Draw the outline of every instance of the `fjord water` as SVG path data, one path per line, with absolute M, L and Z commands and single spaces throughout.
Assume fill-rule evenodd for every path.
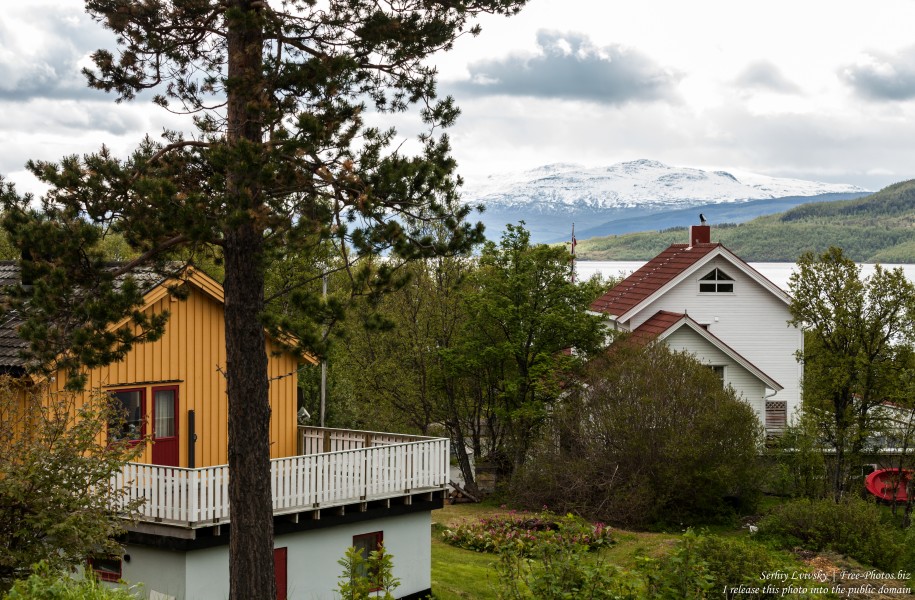
M 599 272 L 604 277 L 616 277 L 628 275 L 642 266 L 647 261 L 576 261 L 576 273 L 579 280 L 584 280 Z M 793 263 L 749 262 L 750 265 L 768 279 L 783 289 L 788 291 L 788 282 L 790 275 L 797 266 Z M 915 282 L 915 264 L 883 264 L 883 268 L 891 268 L 900 267 L 910 281 Z M 862 273 L 866 276 L 872 274 L 874 269 L 874 264 L 861 263 Z

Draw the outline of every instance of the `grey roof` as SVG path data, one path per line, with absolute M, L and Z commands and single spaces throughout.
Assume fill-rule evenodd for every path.
M 27 343 L 20 338 L 17 332 L 22 320 L 19 314 L 15 311 L 10 310 L 0 316 L 0 367 L 19 369 L 25 367 L 25 362 L 21 355 L 22 351 L 27 348 Z M 20 271 L 18 261 L 0 261 L 0 290 L 18 284 L 20 280 Z
M 28 349 L 28 343 L 18 335 L 18 329 L 24 320 L 18 312 L 11 309 L 0 313 L 0 372 L 15 372 L 22 373 L 27 365 L 27 361 L 23 357 L 23 352 Z M 0 299 L 8 287 L 19 285 L 20 281 L 20 267 L 18 261 L 0 261 Z M 138 280 L 145 291 L 151 290 L 165 279 L 164 275 L 152 268 L 142 266 L 130 274 Z M 124 263 L 112 263 L 110 267 L 114 268 Z

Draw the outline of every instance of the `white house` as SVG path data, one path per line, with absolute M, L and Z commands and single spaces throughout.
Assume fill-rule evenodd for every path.
M 674 349 L 688 351 L 717 372 L 725 385 L 731 385 L 742 399 L 752 406 L 769 433 L 779 432 L 800 404 L 802 368 L 796 356 L 803 347 L 803 332 L 788 324 L 790 296 L 721 244 L 711 242 L 709 225 L 689 227 L 689 243 L 672 245 L 594 302 L 591 309 L 606 316 L 611 329 L 662 340 Z
M 382 544 L 394 559 L 393 575 L 401 580 L 395 596 L 403 600 L 419 600 L 431 594 L 431 510 L 442 507 L 448 467 L 448 440 L 395 434 L 301 427 L 298 455 L 272 460 L 275 545 L 274 556 L 278 600 L 331 600 L 338 597 L 335 593 L 342 568 L 337 562 L 350 545 L 368 552 Z M 145 498 L 137 521 L 128 524 L 123 556 L 93 561 L 93 566 L 103 580 L 142 582 L 141 597 L 153 600 L 223 600 L 229 596 L 228 545 L 232 532 L 228 502 L 228 470 L 227 466 L 187 469 L 130 463 L 114 483 L 128 488 L 131 498 Z

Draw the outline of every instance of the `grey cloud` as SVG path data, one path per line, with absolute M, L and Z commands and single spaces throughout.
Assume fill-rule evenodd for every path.
M 84 13 L 75 8 L 69 10 L 63 7 L 51 11 L 45 7 L 24 5 L 6 15 L 0 23 L 0 47 L 18 49 L 14 52 L 0 54 L 0 99 L 22 102 L 38 98 L 60 99 L 99 98 L 106 94 L 88 88 L 80 70 L 80 62 L 97 48 L 111 46 L 111 36 Z M 23 40 L 23 31 L 42 32 L 31 39 Z
M 511 55 L 470 64 L 471 79 L 456 84 L 461 90 L 478 95 L 505 95 L 592 101 L 605 104 L 617 105 L 635 101 L 649 101 L 673 98 L 680 75 L 658 65 L 644 54 L 617 45 L 602 47 L 594 46 L 586 36 L 581 34 L 540 31 L 536 37 L 541 54 L 533 56 Z
M 750 114 L 740 106 L 729 111 L 717 112 L 718 128 L 729 133 L 726 138 L 718 137 L 705 141 L 709 152 L 719 154 L 716 163 L 744 165 L 747 170 L 778 176 L 833 182 L 852 183 L 871 189 L 878 189 L 893 182 L 915 177 L 911 140 L 915 133 L 915 123 L 900 123 L 896 118 L 883 118 L 872 111 L 858 119 L 849 119 L 844 115 L 818 114 L 789 114 L 762 116 Z M 697 134 L 698 146 L 704 145 L 701 136 Z
M 140 134 L 146 124 L 141 115 L 139 107 L 115 106 L 106 101 L 62 100 L 38 98 L 26 102 L 0 101 L 0 111 L 4 116 L 3 131 L 6 136 L 22 136 L 44 134 L 67 136 L 80 133 L 103 132 L 114 135 Z
M 915 97 L 915 45 L 893 54 L 873 51 L 856 64 L 843 67 L 839 72 L 839 76 L 861 96 L 872 100 L 885 101 L 907 100 Z
M 784 76 L 780 70 L 773 64 L 767 61 L 758 61 L 748 65 L 737 77 L 735 81 L 739 85 L 746 88 L 757 89 L 763 89 L 783 93 L 796 93 L 800 91 L 799 87 Z
M 97 131 L 103 131 L 115 135 L 122 135 L 135 131 L 140 131 L 145 123 L 134 114 L 126 111 L 114 111 L 108 103 L 89 103 L 81 102 L 76 106 L 72 106 L 66 111 L 51 118 L 52 126 L 74 130 Z

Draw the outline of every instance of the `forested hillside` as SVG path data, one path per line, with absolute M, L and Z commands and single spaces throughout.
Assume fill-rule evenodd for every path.
M 752 261 L 793 262 L 805 251 L 821 253 L 831 246 L 841 247 L 849 257 L 858 262 L 915 263 L 915 179 L 892 185 L 874 194 L 853 200 L 805 204 L 782 213 L 760 217 L 739 225 L 713 224 L 712 240 L 726 245 L 744 259 Z M 672 243 L 685 243 L 687 222 L 684 226 L 670 229 L 580 240 L 576 249 L 577 258 L 584 260 L 648 260 Z

